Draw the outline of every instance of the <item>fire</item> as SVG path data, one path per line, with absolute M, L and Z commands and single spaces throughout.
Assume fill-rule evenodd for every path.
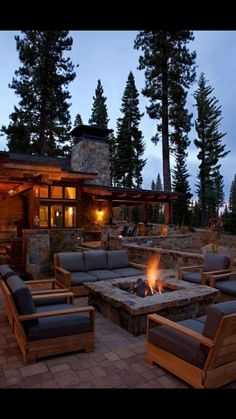
M 155 290 L 157 286 L 157 282 L 160 282 L 158 281 L 157 281 L 159 270 L 159 262 L 160 256 L 156 257 L 156 255 L 154 258 L 150 259 L 148 263 L 147 264 L 147 281 L 149 286 L 152 293 L 153 295 L 155 291 Z M 158 291 L 159 293 L 159 290 Z

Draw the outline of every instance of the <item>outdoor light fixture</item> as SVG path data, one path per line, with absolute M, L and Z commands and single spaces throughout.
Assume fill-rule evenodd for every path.
M 56 215 L 58 218 L 59 214 L 59 211 L 56 211 Z

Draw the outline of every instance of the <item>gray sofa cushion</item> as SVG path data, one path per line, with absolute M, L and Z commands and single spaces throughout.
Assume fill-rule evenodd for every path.
M 16 275 L 9 277 L 6 282 L 8 287 L 12 294 L 17 310 L 19 314 L 31 314 L 36 312 L 36 308 L 31 294 L 28 288 L 24 283 L 21 278 L 20 278 Z
M 197 284 L 201 284 L 201 272 L 194 272 L 184 271 L 183 276 L 183 280 L 193 283 Z M 210 274 L 206 275 L 206 280 L 209 280 L 210 276 Z
M 195 365 L 200 368 L 202 368 L 206 359 L 206 354 L 203 350 L 202 352 L 199 342 L 191 338 L 168 328 L 164 326 L 159 326 L 153 328 L 149 330 L 148 337 L 149 342 L 169 352 L 186 361 Z M 189 319 L 189 320 L 180 321 L 178 323 L 202 334 L 204 324 L 196 320 Z
M 235 296 L 236 298 L 236 279 L 227 279 L 229 280 L 217 281 L 216 282 L 215 288 L 219 289 L 222 293 L 232 296 Z
M 74 286 L 80 285 L 84 283 L 85 282 L 94 282 L 98 280 L 99 279 L 95 276 L 90 274 L 91 273 L 85 272 L 72 272 L 71 275 L 71 285 Z
M 119 275 L 114 272 L 110 270 L 102 269 L 98 270 L 92 270 L 88 272 L 89 274 L 93 275 L 99 280 L 114 279 L 119 278 Z
M 107 255 L 106 251 L 102 250 L 92 250 L 90 251 L 84 252 L 84 256 L 85 266 L 87 271 L 93 270 L 108 269 L 107 259 Z M 79 271 L 79 269 L 76 270 Z
M 0 264 L 0 274 L 3 280 L 6 281 L 6 279 L 10 277 L 11 276 L 16 275 L 14 271 L 9 267 L 10 266 L 6 264 L 2 264 L 1 266 Z
M 203 266 L 203 271 L 207 272 L 219 270 L 223 270 L 228 268 L 230 259 L 227 255 L 211 254 L 210 253 L 205 255 Z
M 127 250 L 110 250 L 112 251 L 107 251 L 108 269 L 112 269 L 111 270 L 119 268 L 126 268 L 128 265 L 128 254 Z
M 83 252 L 60 252 L 62 253 L 58 253 L 58 256 L 59 266 L 70 272 L 86 271 L 84 261 Z
M 137 275 L 144 275 L 144 271 L 140 269 L 136 268 L 127 268 L 129 267 L 125 268 L 113 269 L 112 271 L 118 275 L 118 277 L 136 276 Z
M 56 306 L 58 304 L 62 304 L 67 303 L 67 298 L 65 297 L 47 297 L 40 299 L 34 298 L 34 303 L 36 307 L 36 308 L 38 312 L 38 307 L 44 306 L 47 305 L 52 305 Z
M 28 327 L 26 330 L 27 337 L 30 341 L 43 339 L 52 338 L 63 336 L 67 336 L 85 332 L 90 332 L 92 329 L 91 321 L 88 314 L 69 314 L 65 315 L 61 315 L 50 317 L 43 318 L 39 319 L 38 324 L 34 326 Z
M 216 304 L 211 305 L 207 313 L 207 317 L 203 331 L 203 335 L 213 339 L 218 328 L 219 324 L 220 321 L 223 316 L 229 314 L 236 313 L 236 300 L 230 300 L 232 301 L 228 301 Z

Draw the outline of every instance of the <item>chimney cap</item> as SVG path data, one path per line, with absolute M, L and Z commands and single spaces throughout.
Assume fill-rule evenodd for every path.
M 92 137 L 90 136 L 98 137 L 103 138 L 101 139 L 107 138 L 108 134 L 114 130 L 110 129 L 98 127 L 97 125 L 87 125 L 81 124 L 74 128 L 69 133 L 69 134 L 74 136 L 75 137 L 82 137 L 80 136 L 87 137 L 85 136 Z

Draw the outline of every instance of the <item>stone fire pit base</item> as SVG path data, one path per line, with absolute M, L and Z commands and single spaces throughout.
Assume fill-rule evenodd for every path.
M 147 314 L 155 313 L 175 321 L 178 321 L 203 315 L 205 315 L 208 307 L 219 293 L 217 289 L 206 286 L 197 285 L 173 278 L 165 277 L 166 271 L 160 273 L 160 279 L 174 290 L 160 295 L 156 294 L 143 298 L 132 294 L 119 288 L 119 286 L 125 287 L 130 284 L 137 281 L 137 277 L 122 278 L 118 279 L 95 282 L 85 284 L 89 291 L 88 303 L 93 306 L 106 317 L 136 336 L 146 332 Z

